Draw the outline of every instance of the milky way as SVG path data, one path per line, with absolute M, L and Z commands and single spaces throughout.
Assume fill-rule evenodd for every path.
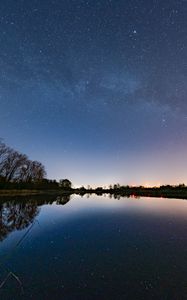
M 187 1 L 157 1 L 137 1 L 107 0 L 100 1 L 70 0 L 20 1 L 7 0 L 0 2 L 0 136 L 11 146 L 27 154 L 33 159 L 40 160 L 46 167 L 49 178 L 70 178 L 75 185 L 85 184 L 102 185 L 118 182 L 124 184 L 154 184 L 187 182 L 187 27 Z

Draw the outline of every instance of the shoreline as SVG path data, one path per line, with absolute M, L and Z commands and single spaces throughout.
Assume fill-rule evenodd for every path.
M 34 190 L 23 189 L 21 190 L 17 189 L 7 190 L 3 189 L 5 190 L 0 190 L 0 197 L 9 196 L 13 196 L 11 197 L 18 196 L 23 196 L 40 195 L 57 195 L 66 194 L 70 194 L 70 192 L 55 190 Z
M 94 194 L 100 196 L 104 194 L 112 195 L 114 198 L 125 197 L 131 197 L 135 198 L 144 197 L 169 198 L 183 199 L 187 199 L 187 188 L 183 189 L 172 188 L 168 189 L 152 188 L 142 188 L 144 189 L 136 188 L 130 188 L 126 189 L 101 189 L 94 189 L 96 190 L 88 189 L 83 189 L 60 190 L 58 189 L 50 190 L 44 189 L 46 190 L 28 189 L 4 189 L 0 190 L 0 198 L 3 197 L 9 196 L 10 197 L 23 196 L 52 195 L 70 195 L 75 194 L 83 196 L 86 194 Z

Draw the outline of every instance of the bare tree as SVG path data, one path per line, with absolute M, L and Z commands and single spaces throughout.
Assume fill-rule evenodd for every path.
M 44 167 L 40 162 L 36 161 L 32 161 L 29 168 L 30 168 L 30 172 L 31 180 L 34 181 L 39 181 L 43 179 L 46 175 L 46 172 Z
M 11 151 L 12 150 L 8 147 L 0 140 L 0 174 L 1 174 L 3 167 L 7 159 L 7 158 Z
M 19 153 L 19 152 L 12 150 L 10 150 L 2 166 L 1 172 L 3 177 L 5 177 L 6 181 L 11 181 L 15 180 L 15 181 L 19 179 L 19 175 L 20 169 L 26 162 L 28 158 L 26 157 L 28 156 Z
M 12 181 L 19 182 L 34 182 L 42 180 L 46 175 L 45 169 L 43 165 L 39 162 L 37 161 L 33 161 L 29 160 L 27 156 L 16 151 L 8 147 L 0 140 L 0 177 L 4 178 L 5 181 L 10 182 L 14 182 Z

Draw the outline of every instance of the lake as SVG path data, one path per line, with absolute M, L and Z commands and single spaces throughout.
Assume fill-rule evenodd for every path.
M 187 299 L 187 200 L 155 198 L 127 198 L 123 197 L 115 198 L 107 196 L 86 195 L 83 197 L 76 195 L 61 197 L 44 197 L 1 198 L 0 215 L 0 299 L 41 299 L 66 299 L 70 300 L 109 299 L 141 299 L 178 300 Z

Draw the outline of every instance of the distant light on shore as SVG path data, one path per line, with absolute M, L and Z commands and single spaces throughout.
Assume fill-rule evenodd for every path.
M 143 187 L 147 188 L 156 187 L 160 187 L 161 185 L 159 182 L 155 184 L 151 184 L 147 182 L 143 184 Z

